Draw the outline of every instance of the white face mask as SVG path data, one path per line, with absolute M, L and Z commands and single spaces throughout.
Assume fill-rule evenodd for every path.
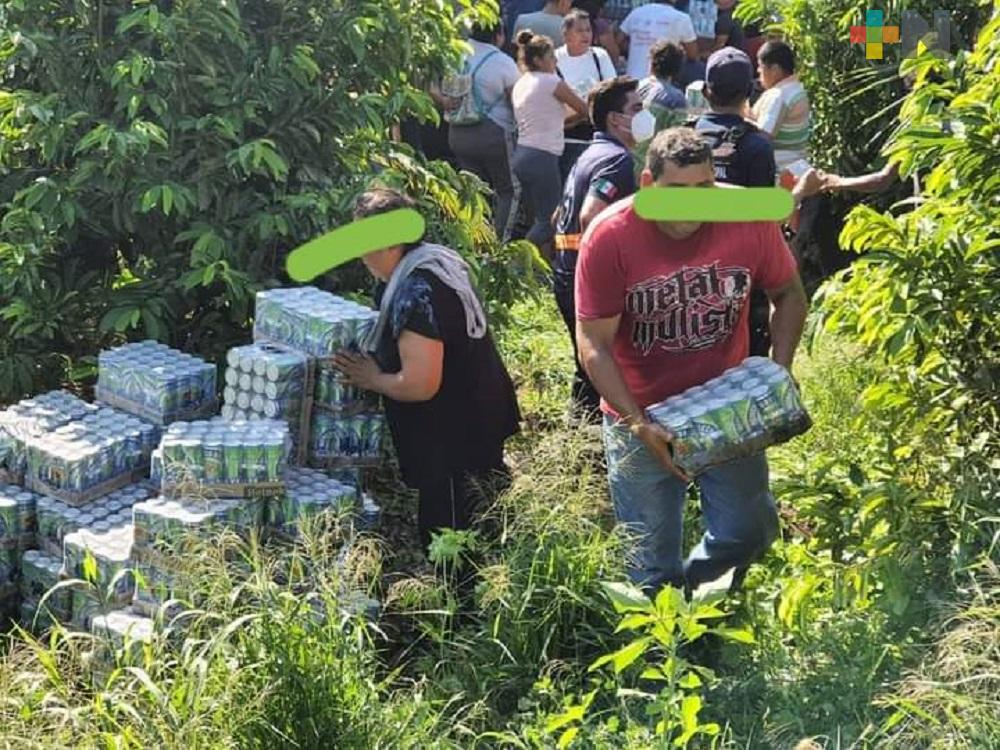
M 655 132 L 656 124 L 656 117 L 648 110 L 644 109 L 632 116 L 631 123 L 631 133 L 634 140 L 638 143 L 643 142 L 652 138 Z

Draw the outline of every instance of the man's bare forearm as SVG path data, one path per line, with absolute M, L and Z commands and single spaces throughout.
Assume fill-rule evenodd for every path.
M 809 304 L 800 281 L 796 286 L 786 291 L 780 296 L 772 299 L 774 309 L 771 319 L 772 359 L 790 371 L 804 327 Z
M 581 362 L 595 388 L 615 412 L 631 426 L 647 420 L 644 411 L 638 404 L 632 395 L 610 350 L 604 349 L 585 349 L 581 353 Z

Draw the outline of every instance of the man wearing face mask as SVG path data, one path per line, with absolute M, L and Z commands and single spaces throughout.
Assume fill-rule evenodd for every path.
M 592 142 L 583 152 L 571 170 L 565 184 L 562 201 L 556 213 L 556 251 L 554 267 L 554 291 L 557 303 L 574 345 L 575 375 L 572 388 L 573 415 L 595 424 L 600 424 L 599 396 L 579 363 L 575 342 L 576 318 L 574 300 L 574 280 L 580 239 L 588 224 L 608 205 L 632 194 L 636 189 L 634 164 L 630 149 L 635 146 L 637 138 L 649 138 L 653 128 L 646 120 L 651 114 L 642 108 L 642 102 L 637 92 L 638 81 L 630 78 L 621 77 L 602 82 L 592 92 L 589 99 L 589 115 L 595 131 Z
M 682 552 L 683 508 L 689 479 L 673 463 L 672 435 L 648 419 L 645 407 L 704 383 L 741 362 L 748 355 L 747 318 L 751 290 L 762 287 L 774 307 L 771 322 L 774 361 L 790 370 L 806 317 L 807 301 L 794 259 L 776 222 L 733 223 L 653 222 L 638 217 L 630 199 L 614 204 L 589 226 L 581 242 L 576 278 L 577 339 L 581 362 L 601 397 L 608 476 L 616 517 L 638 534 L 638 548 L 628 571 L 633 581 L 653 593 L 666 583 L 690 590 L 735 568 L 734 586 L 738 586 L 748 565 L 767 550 L 778 532 L 778 516 L 769 490 L 767 461 L 763 453 L 712 467 L 696 477 L 707 533 L 685 561 Z M 641 187 L 714 187 L 715 177 L 711 147 L 693 128 L 670 128 L 653 138 L 640 180 Z

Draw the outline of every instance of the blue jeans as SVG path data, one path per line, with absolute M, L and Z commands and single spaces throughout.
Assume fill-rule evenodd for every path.
M 777 536 L 778 520 L 775 505 L 768 486 L 768 466 L 763 453 L 710 468 L 696 478 L 707 532 L 685 561 L 682 554 L 683 510 L 686 494 L 685 484 L 669 473 L 645 447 L 623 424 L 605 414 L 603 432 L 607 458 L 609 483 L 617 521 L 638 535 L 637 547 L 629 557 L 628 572 L 633 582 L 653 593 L 665 584 L 694 588 L 705 582 L 715 580 L 731 568 L 744 566 L 757 559 L 766 551 Z
M 551 218 L 562 197 L 562 186 L 559 173 L 559 156 L 546 151 L 518 144 L 515 149 L 512 162 L 512 169 L 522 188 L 523 193 L 533 212 L 533 224 L 527 234 L 526 239 L 541 248 L 553 239 L 555 231 L 551 223 Z

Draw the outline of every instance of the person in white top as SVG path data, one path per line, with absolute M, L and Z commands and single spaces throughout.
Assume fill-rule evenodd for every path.
M 563 34 L 566 43 L 556 50 L 557 72 L 562 78 L 582 99 L 586 100 L 590 91 L 600 82 L 616 77 L 616 70 L 609 54 L 602 48 L 592 46 L 593 32 L 589 13 L 579 9 L 574 9 L 564 17 Z M 589 146 L 594 131 L 587 117 L 575 115 L 566 121 L 565 138 L 565 147 L 559 163 L 561 182 L 565 180 L 580 154 Z
M 525 72 L 512 89 L 512 101 L 519 137 L 513 160 L 513 170 L 534 213 L 534 221 L 526 236 L 547 256 L 551 254 L 551 244 L 554 233 L 551 218 L 562 196 L 558 162 L 564 148 L 565 107 L 580 115 L 587 115 L 587 104 L 556 74 L 556 60 L 553 43 L 549 37 L 534 35 L 528 30 L 518 33 L 519 60 Z
M 690 16 L 673 7 L 671 0 L 662 0 L 634 8 L 621 23 L 620 30 L 628 47 L 628 60 L 626 70 L 628 76 L 641 80 L 649 73 L 651 47 L 657 42 L 663 40 L 674 42 L 684 49 L 689 60 L 694 61 L 698 59 L 697 37 Z
M 508 241 L 517 215 L 520 190 L 511 168 L 516 124 L 510 99 L 511 92 L 520 75 L 516 63 L 501 50 L 504 45 L 504 33 L 501 23 L 473 27 L 469 41 L 473 53 L 464 63 L 470 75 L 469 92 L 477 116 L 463 121 L 450 121 L 448 140 L 460 168 L 474 173 L 490 186 L 494 193 L 493 222 L 499 238 Z M 445 100 L 446 120 L 460 102 Z

